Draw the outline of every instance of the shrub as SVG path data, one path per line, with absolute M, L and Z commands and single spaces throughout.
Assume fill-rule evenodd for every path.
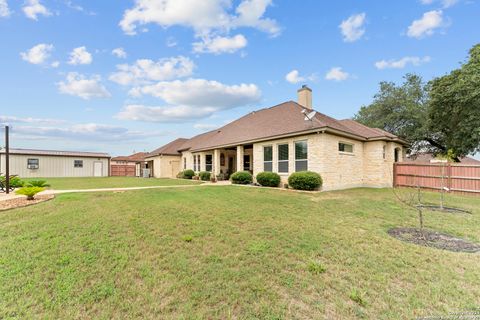
M 39 187 L 43 188 L 51 186 L 44 180 L 31 180 L 26 183 L 27 186 L 32 187 Z
M 16 176 L 12 176 L 14 177 L 10 177 L 10 179 L 9 184 L 11 188 L 19 188 L 24 186 L 25 184 L 25 182 L 18 177 Z M 5 185 L 6 183 L 6 176 L 1 176 L 0 178 L 3 184 Z
M 15 192 L 17 193 L 15 194 L 23 195 L 27 196 L 27 200 L 34 200 L 35 195 L 45 190 L 44 188 L 40 187 L 23 187 Z
M 278 187 L 281 181 L 280 177 L 277 173 L 271 172 L 262 172 L 258 174 L 257 173 L 256 179 L 259 184 L 266 187 Z
M 185 179 L 184 174 L 183 170 L 182 172 L 181 170 L 176 176 L 176 178 L 181 179 Z
M 323 183 L 321 176 L 317 173 L 309 171 L 304 171 L 302 172 L 296 172 L 290 175 L 288 179 L 289 186 L 294 189 L 301 190 L 308 190 L 310 191 L 315 190 L 321 187 Z
M 192 179 L 193 176 L 195 176 L 195 172 L 193 170 L 189 169 L 183 171 L 183 178 L 186 179 Z
M 199 171 L 199 176 L 202 181 L 210 181 L 210 179 L 211 173 L 206 171 L 201 171 L 200 173 Z
M 252 174 L 251 174 L 247 171 L 238 171 L 240 172 L 235 172 L 235 173 L 231 175 L 231 179 L 232 183 L 237 184 L 248 184 L 252 183 L 253 179 Z

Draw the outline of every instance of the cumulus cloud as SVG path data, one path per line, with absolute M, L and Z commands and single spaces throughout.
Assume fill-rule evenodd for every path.
M 32 64 L 40 65 L 41 64 L 45 63 L 46 61 L 50 56 L 54 48 L 54 46 L 50 44 L 38 44 L 25 52 L 21 52 L 20 55 L 22 59 Z
M 51 16 L 52 14 L 45 6 L 41 4 L 40 0 L 27 0 L 25 4 L 22 8 L 23 11 L 26 16 L 27 17 L 33 20 L 38 20 L 38 16 L 40 15 L 47 16 Z
M 443 8 L 448 8 L 453 6 L 459 2 L 459 0 L 420 0 L 421 3 L 425 5 L 430 5 L 435 3 L 438 2 L 442 5 Z
M 261 93 L 257 86 L 253 84 L 227 85 L 214 81 L 210 81 L 202 79 L 190 79 L 183 81 L 178 80 L 169 82 L 162 82 L 152 85 L 134 88 L 131 93 L 135 96 L 146 94 L 159 98 L 166 102 L 167 106 L 149 106 L 134 104 L 125 106 L 123 110 L 116 117 L 125 120 L 135 120 L 156 122 L 177 121 L 197 119 L 213 115 L 216 112 L 252 104 L 259 101 L 261 97 Z
M 443 14 L 442 10 L 433 10 L 423 14 L 422 18 L 413 21 L 411 25 L 408 28 L 407 35 L 410 37 L 416 38 L 418 39 L 433 35 L 436 29 L 440 28 L 440 27 L 444 26 Z
M 176 25 L 193 28 L 197 34 L 207 34 L 213 31 L 228 31 L 229 29 L 241 27 L 253 27 L 275 36 L 281 31 L 275 20 L 263 17 L 268 6 L 272 4 L 272 0 L 243 0 L 232 13 L 231 2 L 223 0 L 205 0 L 201 1 L 193 0 L 136 0 L 135 5 L 130 9 L 126 10 L 120 23 L 119 23 L 124 32 L 131 35 L 136 34 L 138 26 L 154 23 L 164 27 L 168 27 Z
M 138 60 L 132 65 L 125 64 L 117 65 L 117 72 L 113 73 L 109 78 L 110 80 L 122 85 L 135 85 L 149 83 L 153 81 L 162 81 L 175 79 L 190 76 L 193 72 L 195 65 L 193 61 L 186 57 L 182 56 L 161 59 L 156 62 L 148 59 L 144 59 Z
M 339 27 L 343 36 L 344 42 L 353 42 L 358 40 L 364 35 L 365 31 L 364 25 L 366 18 L 366 13 L 356 14 L 352 15 L 347 19 L 342 22 Z
M 327 73 L 325 77 L 326 80 L 341 81 L 347 80 L 350 76 L 350 74 L 344 71 L 343 71 L 341 67 L 332 67 Z
M 6 17 L 10 16 L 11 12 L 9 8 L 8 4 L 6 0 L 0 0 L 0 17 Z
M 199 53 L 211 53 L 215 54 L 228 53 L 233 53 L 247 46 L 247 39 L 243 35 L 239 34 L 232 37 L 224 37 L 218 36 L 213 38 L 207 37 L 209 36 L 203 38 L 202 41 L 193 43 L 193 51 Z
M 67 74 L 66 81 L 64 81 L 57 83 L 58 88 L 61 93 L 79 97 L 83 99 L 88 100 L 92 98 L 107 98 L 111 96 L 107 89 L 101 83 L 101 77 L 97 75 L 88 78 L 78 73 L 72 72 Z
M 401 69 L 405 68 L 408 64 L 410 64 L 414 66 L 419 66 L 425 63 L 426 63 L 430 62 L 431 58 L 429 56 L 421 57 L 412 56 L 408 56 L 397 60 L 391 59 L 393 60 L 381 60 L 376 62 L 375 65 L 376 68 L 381 70 L 384 69 Z
M 84 46 L 73 49 L 70 54 L 70 58 L 68 63 L 72 65 L 87 65 L 92 63 L 93 59 L 92 60 L 92 55 L 88 52 L 85 46 Z
M 116 48 L 112 50 L 112 54 L 118 58 L 124 59 L 127 58 L 127 54 L 124 49 L 120 47 L 121 48 Z
M 295 69 L 285 75 L 285 80 L 290 83 L 295 84 L 300 83 L 298 82 L 303 82 L 307 80 L 314 81 L 315 79 L 315 75 L 305 76 L 300 76 L 299 71 Z

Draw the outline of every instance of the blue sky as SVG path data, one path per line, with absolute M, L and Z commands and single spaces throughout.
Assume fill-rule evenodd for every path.
M 352 1 L 220 0 L 133 0 L 115 1 L 59 0 L 0 0 L 0 40 L 4 47 L 0 52 L 0 122 L 12 125 L 12 143 L 13 147 L 97 151 L 104 151 L 116 155 L 145 150 L 149 151 L 178 137 L 189 137 L 224 124 L 253 110 L 296 99 L 296 90 L 303 84 L 308 84 L 313 90 L 315 110 L 337 118 L 351 118 L 362 105 L 370 103 L 382 80 L 399 82 L 405 73 L 414 72 L 429 80 L 433 77 L 442 75 L 459 66 L 472 46 L 480 41 L 480 3 L 470 0 L 422 0 L 400 1 Z

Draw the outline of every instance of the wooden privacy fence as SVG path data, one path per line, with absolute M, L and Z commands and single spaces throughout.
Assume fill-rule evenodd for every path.
M 433 164 L 429 163 L 422 164 L 406 163 L 394 163 L 394 186 L 417 187 L 440 191 L 445 188 L 450 192 L 469 194 L 480 196 L 480 165 L 453 164 L 449 163 L 437 163 Z
M 136 175 L 136 169 L 135 165 L 111 165 L 111 176 L 132 176 L 132 177 Z

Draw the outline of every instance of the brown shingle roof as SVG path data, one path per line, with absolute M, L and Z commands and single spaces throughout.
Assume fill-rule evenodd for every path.
M 159 148 L 158 148 L 151 152 L 147 154 L 147 157 L 150 157 L 160 155 L 180 155 L 182 154 L 178 151 L 181 150 L 181 146 L 188 140 L 183 138 L 179 138 L 175 140 Z
M 139 162 L 144 161 L 146 156 L 149 154 L 145 152 L 140 152 L 127 156 L 120 156 L 112 158 L 111 160 L 116 161 L 122 161 Z
M 369 139 L 381 137 L 386 137 L 394 139 L 396 136 L 388 132 L 378 128 L 373 128 L 369 127 L 350 119 L 346 119 L 338 121 L 347 127 L 353 132 L 354 132 L 358 135 L 366 138 Z

